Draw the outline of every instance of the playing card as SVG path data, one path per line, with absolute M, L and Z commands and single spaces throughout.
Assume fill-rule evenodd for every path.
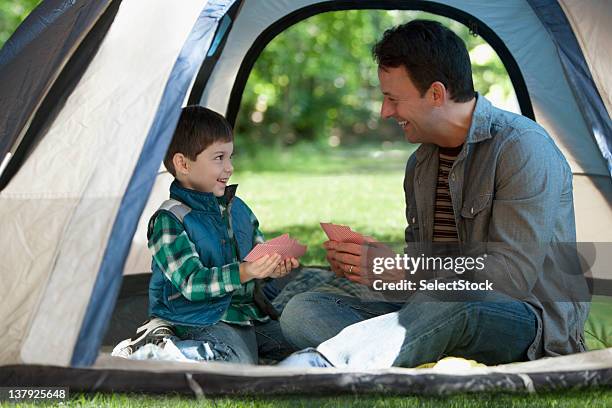
M 350 227 L 342 225 L 330 223 L 320 223 L 322 228 L 330 240 L 335 241 L 341 242 L 354 243 L 360 245 L 364 244 L 366 242 L 372 242 L 373 239 L 364 237 L 363 235 L 350 229 Z
M 307 246 L 299 244 L 296 240 L 290 248 L 290 257 L 298 258 L 304 255 L 307 249 Z
M 339 241 L 341 241 L 341 233 L 342 229 L 340 225 L 329 223 L 320 223 L 321 226 L 324 231 L 330 240 Z
M 281 255 L 281 261 L 292 257 L 298 258 L 304 255 L 307 249 L 307 246 L 299 244 L 298 241 L 290 237 L 287 233 L 255 246 L 243 260 L 247 262 L 252 262 L 260 258 L 265 255 L 270 255 L 277 254 Z
M 280 245 L 288 243 L 292 240 L 287 233 L 286 233 L 265 242 L 267 244 L 276 244 Z

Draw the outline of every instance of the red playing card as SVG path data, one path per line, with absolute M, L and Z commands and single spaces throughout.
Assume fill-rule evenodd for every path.
M 336 238 L 335 234 L 335 230 L 332 223 L 320 223 L 321 226 L 324 231 L 330 240 L 336 240 L 333 238 Z
M 274 238 L 267 241 L 265 242 L 268 244 L 284 244 L 288 243 L 291 239 L 287 233 L 286 233 Z
M 282 253 L 286 247 L 282 245 L 272 245 L 265 243 L 261 244 L 257 244 L 247 255 L 244 259 L 245 261 L 250 262 L 254 261 L 260 258 L 265 255 L 272 255 L 276 253 L 282 256 Z
M 292 257 L 299 258 L 305 254 L 307 247 L 298 243 L 295 239 L 289 237 L 287 233 L 282 235 L 264 243 L 255 246 L 243 260 L 247 262 L 252 262 L 266 255 L 270 255 L 277 254 L 281 255 L 281 261 Z
M 372 242 L 372 238 L 366 238 L 361 234 L 352 230 L 347 226 L 330 223 L 320 223 L 323 229 L 327 235 L 329 239 L 335 241 L 353 243 L 361 245 L 366 242 Z
M 345 235 L 342 242 L 352 243 L 360 245 L 363 244 L 364 240 L 362 236 L 359 234 L 352 231 L 351 232 Z
M 339 238 L 339 241 L 343 242 L 347 242 L 346 241 L 351 234 L 352 230 L 347 226 L 341 225 L 335 225 L 335 228 L 336 234 Z
M 290 248 L 290 257 L 299 258 L 304 255 L 307 249 L 307 246 L 299 244 L 296 240 Z
M 330 223 L 319 223 L 327 235 L 330 240 L 337 241 L 342 241 L 343 237 L 351 228 L 341 225 Z
M 260 258 L 265 255 L 267 255 L 267 248 L 264 247 L 263 244 L 256 244 L 252 249 L 247 255 L 244 259 L 245 262 L 252 262 Z

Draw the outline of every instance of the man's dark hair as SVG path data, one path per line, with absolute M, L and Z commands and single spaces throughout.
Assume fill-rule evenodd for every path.
M 473 83 L 470 60 L 465 44 L 455 33 L 438 22 L 426 20 L 414 20 L 385 31 L 381 40 L 375 44 L 372 51 L 375 60 L 381 68 L 396 68 L 401 66 L 405 67 L 412 81 L 423 96 L 429 88 L 432 83 L 438 81 L 445 85 L 454 102 L 465 102 L 471 100 L 475 95 Z
M 199 154 L 209 146 L 217 141 L 228 142 L 233 141 L 233 134 L 231 126 L 223 116 L 209 109 L 200 106 L 192 105 L 183 108 L 172 140 L 163 162 L 165 167 L 172 175 L 176 177 L 176 171 L 172 160 L 176 153 L 181 153 L 191 160 L 196 160 L 197 155 Z

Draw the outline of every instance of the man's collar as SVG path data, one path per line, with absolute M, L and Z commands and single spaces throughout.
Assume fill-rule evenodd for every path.
M 478 93 L 476 93 L 476 103 L 472 117 L 471 123 L 465 142 L 465 144 L 477 143 L 491 138 L 490 127 L 491 127 L 492 111 L 492 105 L 488 100 Z M 415 155 L 418 163 L 420 162 L 433 153 L 437 148 L 436 144 L 428 143 L 424 143 L 416 150 Z
M 476 95 L 476 104 L 472 116 L 472 120 L 465 143 L 477 143 L 487 139 L 491 138 L 490 127 L 491 129 L 492 111 L 492 105 L 488 100 L 478 93 Z

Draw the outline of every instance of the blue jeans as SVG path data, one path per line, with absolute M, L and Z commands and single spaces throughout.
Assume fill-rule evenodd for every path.
M 474 294 L 474 299 L 466 301 L 439 301 L 420 292 L 415 293 L 406 303 L 395 303 L 378 301 L 366 302 L 355 297 L 313 292 L 307 292 L 293 298 L 287 305 L 281 317 L 281 326 L 286 339 L 297 348 L 316 347 L 335 367 L 374 368 L 384 368 L 393 366 L 414 367 L 424 363 L 434 362 L 446 356 L 464 357 L 489 365 L 526 360 L 528 349 L 536 337 L 539 323 L 533 310 L 525 303 L 511 299 L 499 294 Z
M 204 327 L 198 326 L 182 326 L 177 328 L 178 336 L 172 339 L 181 352 L 189 359 L 201 361 L 220 361 L 245 364 L 258 364 L 259 358 L 270 360 L 280 360 L 295 350 L 284 340 L 278 321 L 270 320 L 264 323 L 256 322 L 251 326 L 243 326 L 219 322 L 211 326 Z
M 265 323 L 255 322 L 253 326 L 244 326 L 229 324 L 222 322 L 207 327 L 187 326 L 177 327 L 178 337 L 171 338 L 183 354 L 190 359 L 201 361 L 222 361 L 246 364 L 257 364 L 259 360 L 281 360 L 297 349 L 293 348 L 284 338 L 278 322 L 271 320 Z M 264 294 L 270 299 L 277 310 L 282 311 L 289 300 L 297 294 L 312 290 L 335 279 L 335 274 L 328 270 L 313 268 L 301 268 L 290 275 L 280 279 L 275 279 L 264 286 Z

